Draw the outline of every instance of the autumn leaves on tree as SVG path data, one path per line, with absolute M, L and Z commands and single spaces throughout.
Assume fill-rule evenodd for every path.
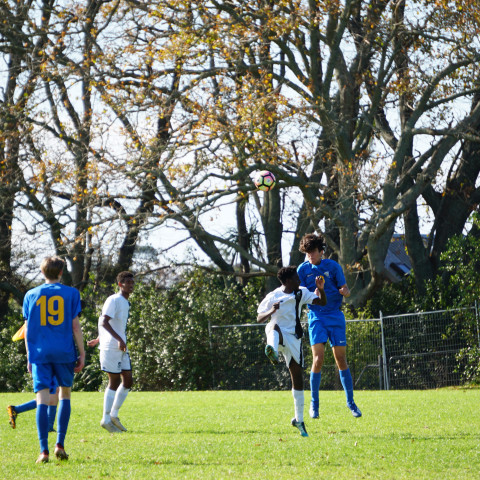
M 246 277 L 256 270 L 275 273 L 283 258 L 299 264 L 298 240 L 306 231 L 321 230 L 328 242 L 328 252 L 344 266 L 353 304 L 362 304 L 382 284 L 385 256 L 396 226 L 404 232 L 419 287 L 437 271 L 447 239 L 462 231 L 479 202 L 476 181 L 479 171 L 479 14 L 475 1 L 409 0 L 183 1 L 109 1 L 61 2 L 45 0 L 34 2 L 1 1 L 0 44 L 3 61 L 0 110 L 0 248 L 1 292 L 21 296 L 27 285 L 16 269 L 41 243 L 67 258 L 71 270 L 66 282 L 81 287 L 93 272 L 111 280 L 113 272 L 130 268 L 141 245 L 158 235 L 168 239 L 169 226 L 184 231 L 219 271 Z M 277 178 L 277 187 L 264 195 L 255 191 L 252 179 L 256 170 L 270 169 Z M 432 221 L 427 245 L 422 236 L 422 206 L 428 206 Z M 218 207 L 235 204 L 228 226 L 221 229 Z

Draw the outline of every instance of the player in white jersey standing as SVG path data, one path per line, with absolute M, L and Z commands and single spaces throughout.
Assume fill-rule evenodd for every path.
M 134 288 L 134 275 L 130 272 L 122 272 L 117 275 L 117 281 L 120 291 L 108 297 L 103 306 L 101 315 L 98 322 L 99 338 L 88 342 L 88 346 L 94 346 L 100 342 L 100 359 L 101 369 L 108 374 L 109 381 L 104 397 L 104 404 L 103 415 L 100 425 L 110 432 L 123 432 L 127 430 L 119 420 L 118 413 L 132 386 L 132 371 L 130 358 L 126 343 L 126 330 L 130 306 L 128 299 Z
M 319 276 L 316 280 L 316 289 L 313 293 L 304 287 L 300 287 L 300 280 L 295 266 L 288 266 L 280 269 L 277 276 L 282 286 L 269 293 L 260 304 L 257 311 L 257 321 L 263 323 L 270 320 L 266 327 L 267 344 L 264 352 L 273 364 L 278 363 L 278 351 L 282 353 L 288 366 L 292 382 L 292 393 L 294 400 L 295 417 L 291 421 L 292 426 L 298 428 L 302 436 L 308 437 L 304 423 L 303 358 L 301 346 L 301 339 L 304 333 L 300 323 L 301 307 L 306 304 L 326 305 L 327 301 L 324 289 L 324 278 Z

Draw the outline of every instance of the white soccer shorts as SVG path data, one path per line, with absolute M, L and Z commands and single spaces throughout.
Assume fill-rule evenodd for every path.
M 110 373 L 120 373 L 123 371 L 128 371 L 132 370 L 129 354 L 130 353 L 119 350 L 100 350 L 100 362 L 101 370 Z
M 301 339 L 296 338 L 295 334 L 285 333 L 282 330 L 283 340 L 283 345 L 279 345 L 279 352 L 283 354 L 288 367 L 292 358 L 302 367 L 304 366 L 303 361 L 304 360 L 301 345 Z

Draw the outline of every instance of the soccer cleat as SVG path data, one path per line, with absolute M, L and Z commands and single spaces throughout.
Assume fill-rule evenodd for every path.
M 65 451 L 63 447 L 58 444 L 57 444 L 55 448 L 54 453 L 57 459 L 62 460 L 68 460 L 68 455 Z
M 266 345 L 265 350 L 265 354 L 271 362 L 271 363 L 275 365 L 279 363 L 278 356 L 277 352 L 274 349 L 271 345 Z
M 103 419 L 102 420 L 100 423 L 101 427 L 107 430 L 108 432 L 113 433 L 121 432 L 121 430 L 114 425 L 111 421 L 109 422 L 104 422 Z
M 124 432 L 128 431 L 127 430 L 122 424 L 119 419 L 118 417 L 111 416 L 111 423 L 120 430 Z
M 359 409 L 353 401 L 352 403 L 346 405 L 351 411 L 353 416 L 357 418 L 361 417 L 362 415 L 361 411 Z
M 293 418 L 291 422 L 292 426 L 296 427 L 299 430 L 302 437 L 308 437 L 308 434 L 306 430 L 304 422 L 299 422 L 295 419 L 297 418 Z
M 319 410 L 318 406 L 314 406 L 314 405 L 312 402 L 310 405 L 309 414 L 312 419 L 318 419 L 319 417 Z
M 17 413 L 12 405 L 8 405 L 10 406 L 7 406 L 7 412 L 9 416 L 9 423 L 14 430 L 16 427 L 16 419 L 18 414 Z
M 39 456 L 36 461 L 37 464 L 44 463 L 48 463 L 49 461 L 49 455 L 47 451 L 43 451 Z

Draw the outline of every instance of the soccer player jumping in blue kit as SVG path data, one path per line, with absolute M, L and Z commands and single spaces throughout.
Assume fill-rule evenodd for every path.
M 346 324 L 344 315 L 340 308 L 344 297 L 348 297 L 350 293 L 341 267 L 336 261 L 323 258 L 325 247 L 325 243 L 322 236 L 314 234 L 305 234 L 300 243 L 300 251 L 306 254 L 307 260 L 298 267 L 298 272 L 302 286 L 306 287 L 311 291 L 315 290 L 315 278 L 322 275 L 325 280 L 324 288 L 328 302 L 325 306 L 315 305 L 308 305 L 309 309 L 308 316 L 310 340 L 313 358 L 313 362 L 310 376 L 311 394 L 311 404 L 309 413 L 312 418 L 319 418 L 319 390 L 321 379 L 321 369 L 323 365 L 325 345 L 329 339 L 339 371 L 341 383 L 345 391 L 348 406 L 354 417 L 361 417 L 362 413 L 356 405 L 353 398 L 353 382 L 346 358 Z
M 28 361 L 28 368 L 33 378 L 33 384 L 37 402 L 36 420 L 41 452 L 36 463 L 45 463 L 49 461 L 48 437 L 48 417 L 49 391 L 53 378 L 57 379 L 60 389 L 60 399 L 57 420 L 57 441 L 54 454 L 60 460 L 68 459 L 64 446 L 71 410 L 70 399 L 74 373 L 81 371 L 85 362 L 85 353 L 81 328 L 78 316 L 81 311 L 81 303 L 79 291 L 72 287 L 65 286 L 60 283 L 65 263 L 60 257 L 47 257 L 42 262 L 40 267 L 46 283 L 26 292 L 23 304 L 23 315 L 26 321 L 26 342 Z

